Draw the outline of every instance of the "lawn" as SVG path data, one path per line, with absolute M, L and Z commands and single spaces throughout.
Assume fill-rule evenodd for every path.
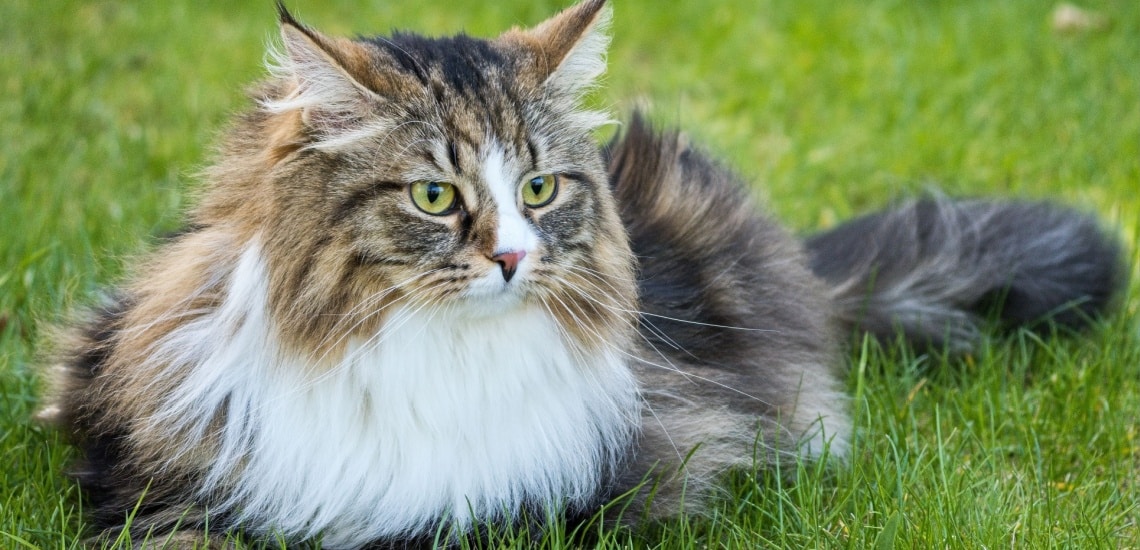
M 1140 547 L 1140 310 L 1140 3 L 1130 0 L 1088 2 L 1102 19 L 1089 28 L 1058 32 L 1051 26 L 1052 3 L 1027 0 L 938 2 L 883 0 L 860 2 L 741 0 L 665 3 L 655 0 L 615 0 L 614 40 L 605 87 L 594 100 L 623 114 L 641 104 L 661 123 L 679 125 L 738 169 L 753 185 L 757 201 L 804 234 L 908 195 L 936 188 L 950 195 L 1049 198 L 1095 213 L 1126 243 L 1133 282 L 1119 312 L 1082 335 L 992 334 L 978 352 L 955 360 L 853 343 L 849 381 L 858 435 L 849 463 L 735 476 L 711 517 L 601 534 L 600 542 L 615 547 L 989 547 Z M 7 1 L 0 26 L 0 547 L 73 548 L 87 535 L 77 488 L 61 474 L 71 453 L 59 436 L 28 421 L 37 399 L 35 360 L 52 322 L 95 297 L 154 236 L 178 227 L 210 148 L 231 113 L 248 105 L 241 90 L 263 74 L 263 46 L 276 32 L 272 1 Z M 513 25 L 534 24 L 564 5 L 555 1 L 294 2 L 288 2 L 301 19 L 333 34 L 377 33 L 397 28 L 436 34 L 462 31 L 487 37 Z

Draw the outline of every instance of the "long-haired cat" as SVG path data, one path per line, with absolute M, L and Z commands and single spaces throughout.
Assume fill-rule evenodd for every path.
M 184 232 L 163 244 L 112 297 L 60 339 L 50 399 L 41 415 L 65 426 L 84 456 L 75 471 L 99 530 L 163 536 L 172 532 L 239 532 L 341 548 L 459 538 L 481 524 L 589 517 L 618 495 L 626 495 L 625 520 L 684 513 L 725 471 L 795 457 L 843 456 L 852 435 L 839 373 L 841 337 L 861 329 L 887 339 L 900 332 L 921 345 L 967 349 L 987 308 L 997 307 L 1005 321 L 1080 325 L 1106 308 L 1122 282 L 1118 246 L 1089 218 L 1046 204 L 926 199 L 856 220 L 801 243 L 756 210 L 736 177 L 674 133 L 657 133 L 635 116 L 611 144 L 601 148 L 591 136 L 610 116 L 584 107 L 581 99 L 605 68 L 609 11 L 602 0 L 585 0 L 531 29 L 514 29 L 490 41 L 461 36 L 433 39 L 410 34 L 354 39 L 326 37 L 279 10 L 283 45 L 250 110 L 238 119 L 223 142 Z

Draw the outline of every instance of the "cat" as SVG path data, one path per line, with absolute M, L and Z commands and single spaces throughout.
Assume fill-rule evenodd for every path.
M 624 522 L 696 512 L 719 478 L 733 469 L 771 466 L 781 459 L 842 460 L 853 436 L 842 379 L 844 337 L 860 332 L 956 352 L 970 349 L 989 310 L 1011 325 L 1047 322 L 1078 328 L 1109 309 L 1124 283 L 1120 245 L 1089 216 L 1045 203 L 926 198 L 909 202 L 800 240 L 755 208 L 737 176 L 674 131 L 657 131 L 635 113 L 612 142 L 600 147 L 592 136 L 611 116 L 583 106 L 583 96 L 604 72 L 610 10 L 603 0 L 584 0 L 530 29 L 513 29 L 492 40 L 407 34 L 355 39 L 332 38 L 302 24 L 278 3 L 283 47 L 272 56 L 271 73 L 222 142 L 184 231 L 160 245 L 117 291 L 59 336 L 42 418 L 62 426 L 82 453 L 74 474 L 89 499 L 94 529 L 190 546 L 209 533 L 234 533 L 342 548 L 455 541 L 485 524 L 585 520 L 618 498 Z

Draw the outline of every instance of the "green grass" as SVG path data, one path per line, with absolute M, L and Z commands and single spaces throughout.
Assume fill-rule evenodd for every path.
M 933 186 L 955 196 L 1047 197 L 1099 213 L 1127 244 L 1134 283 L 1121 313 L 1084 335 L 991 337 L 972 357 L 950 361 L 872 346 L 853 346 L 849 383 L 859 436 L 849 462 L 839 467 L 809 466 L 735 477 L 711 518 L 682 520 L 636 533 L 606 532 L 600 541 L 613 547 L 1055 547 L 1140 547 L 1140 336 L 1135 322 L 1140 305 L 1140 47 L 1140 3 L 1130 0 L 1089 3 L 1111 21 L 1106 29 L 1060 35 L 1049 28 L 1050 3 L 1029 0 L 936 2 L 885 0 L 866 2 L 721 0 L 667 4 L 652 0 L 615 0 L 614 41 L 606 87 L 597 100 L 623 111 L 647 101 L 657 120 L 676 124 L 741 169 L 765 204 L 797 230 L 809 231 Z M 276 30 L 271 2 L 186 1 L 144 2 L 8 1 L 0 18 L 0 429 L 0 547 L 75 548 L 86 535 L 76 487 L 61 475 L 71 452 L 56 434 L 29 424 L 38 386 L 32 366 L 49 324 L 121 274 L 126 260 L 156 234 L 176 227 L 212 141 L 232 112 L 246 104 L 240 90 L 262 73 L 263 44 Z M 440 34 L 465 29 L 479 36 L 538 21 L 560 7 L 560 2 L 426 2 L 291 2 L 301 18 L 332 33 L 380 32 L 396 27 Z M 566 537 L 555 531 L 547 546 L 561 546 Z

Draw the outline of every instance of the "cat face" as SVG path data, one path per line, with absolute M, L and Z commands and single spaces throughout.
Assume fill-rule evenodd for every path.
M 335 182 L 321 190 L 337 198 L 320 202 L 330 223 L 327 232 L 348 246 L 363 275 L 388 279 L 393 284 L 415 280 L 406 293 L 417 301 L 441 304 L 461 300 L 485 307 L 506 306 L 555 289 L 571 266 L 596 269 L 589 250 L 598 239 L 621 239 L 600 222 L 599 194 L 609 192 L 588 128 L 572 127 L 554 105 L 544 105 L 537 89 L 527 89 L 505 57 L 485 43 L 469 41 L 481 47 L 443 46 L 446 52 L 479 52 L 466 59 L 433 59 L 428 51 L 418 56 L 417 66 L 424 78 L 411 78 L 396 110 L 377 109 L 373 135 L 331 148 L 304 149 L 292 160 L 290 182 L 306 183 L 335 176 Z M 371 42 L 364 45 L 380 54 L 390 47 L 411 52 L 426 41 L 403 39 L 403 43 Z M 312 199 L 299 188 L 278 198 L 297 211 L 311 207 Z M 447 71 L 466 71 L 472 75 L 461 81 Z
M 630 251 L 611 196 L 606 171 L 591 133 L 606 117 L 580 107 L 581 92 L 602 72 L 607 12 L 602 2 L 585 2 L 531 30 L 513 30 L 490 42 L 463 36 L 433 40 L 409 34 L 354 40 L 329 38 L 303 26 L 282 11 L 283 52 L 277 56 L 275 78 L 260 91 L 261 110 L 251 115 L 224 150 L 230 152 L 216 171 L 199 217 L 233 220 L 263 242 L 270 279 L 270 306 L 287 341 L 317 349 L 377 330 L 385 320 L 384 312 L 395 302 L 471 315 L 501 315 L 523 306 L 543 307 L 586 347 L 628 332 L 635 299 Z

